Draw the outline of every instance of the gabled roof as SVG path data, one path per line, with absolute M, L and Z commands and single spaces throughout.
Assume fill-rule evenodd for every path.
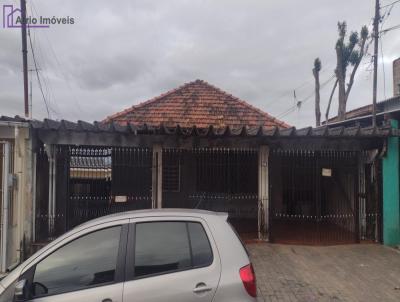
M 130 124 L 156 126 L 164 125 L 170 127 L 176 126 L 205 128 L 211 126 L 218 128 L 247 126 L 249 127 L 260 126 L 285 128 L 290 127 L 286 123 L 277 119 L 244 101 L 237 98 L 202 80 L 197 80 L 186 84 L 152 99 L 134 106 L 123 111 L 107 117 L 103 122 L 108 123 L 113 121 L 123 125 Z

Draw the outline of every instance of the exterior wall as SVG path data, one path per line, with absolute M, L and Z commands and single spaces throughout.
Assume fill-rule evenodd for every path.
M 7 242 L 5 242 L 7 247 L 6 264 L 7 267 L 19 262 L 21 258 L 28 254 L 32 236 L 33 215 L 32 208 L 32 180 L 33 182 L 32 173 L 33 169 L 32 162 L 31 143 L 29 129 L 28 127 L 16 125 L 7 125 L 5 126 L 0 126 L 0 140 L 10 140 L 13 144 L 12 152 L 13 172 L 13 183 L 10 189 L 12 193 L 12 197 L 9 204 L 9 214 Z
M 399 138 L 397 137 L 390 137 L 388 140 L 387 152 L 386 156 L 383 160 L 383 238 L 384 244 L 392 246 L 400 244 L 400 199 L 399 184 L 400 186 L 399 178 Z M 391 123 L 393 128 L 398 128 L 398 121 L 392 120 Z
M 400 94 L 400 58 L 399 58 L 393 62 L 393 92 L 394 96 L 399 96 Z

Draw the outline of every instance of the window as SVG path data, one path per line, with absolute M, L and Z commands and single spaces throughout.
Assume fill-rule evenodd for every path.
M 79 238 L 62 247 L 37 264 L 33 279 L 32 290 L 33 296 L 50 295 L 65 292 L 73 291 L 114 281 L 119 245 L 121 226 L 109 228 L 94 232 Z
M 205 149 L 195 153 L 196 165 L 196 192 L 216 193 L 237 194 L 256 194 L 258 181 L 258 153 L 254 150 L 248 150 L 226 149 L 221 150 L 209 149 Z
M 192 250 L 193 260 L 193 266 L 198 267 L 210 265 L 212 263 L 213 257 L 211 247 L 204 229 L 200 223 L 188 223 L 188 226 Z
M 179 222 L 159 222 L 155 223 L 141 223 L 136 225 L 135 263 L 135 275 L 136 277 L 189 268 L 191 265 L 190 248 L 187 233 L 186 224 Z
M 174 192 L 180 192 L 180 178 L 181 158 L 181 154 L 177 152 L 170 151 L 167 149 L 163 149 L 163 173 L 162 175 L 163 179 L 162 183 L 163 187 L 163 191 Z
M 197 267 L 211 265 L 213 258 L 212 251 L 206 234 L 200 223 L 172 222 L 153 222 L 149 223 L 140 223 L 136 225 L 135 260 L 135 277 L 141 277 L 151 275 L 171 272 L 189 269 Z

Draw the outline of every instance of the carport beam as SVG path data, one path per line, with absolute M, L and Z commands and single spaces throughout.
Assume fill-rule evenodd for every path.
M 388 137 L 387 146 L 387 151 L 386 155 L 383 159 L 383 237 L 383 242 L 385 245 L 394 246 L 400 244 L 400 222 L 399 187 L 400 183 L 399 170 L 399 137 Z M 391 124 L 393 128 L 398 128 L 398 120 L 391 120 Z

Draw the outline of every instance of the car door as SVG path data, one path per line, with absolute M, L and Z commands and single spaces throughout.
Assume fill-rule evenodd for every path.
M 179 302 L 211 302 L 219 283 L 221 265 L 215 243 L 205 222 L 201 220 L 191 219 L 171 219 L 138 220 L 130 227 L 128 239 L 126 282 L 124 288 L 123 302 L 133 301 L 140 302 L 170 301 Z
M 26 301 L 39 302 L 65 302 L 69 301 L 80 302 L 122 302 L 126 245 L 128 229 L 128 224 L 118 224 L 101 227 L 84 234 L 64 244 L 31 267 L 19 278 L 27 280 L 28 297 Z

